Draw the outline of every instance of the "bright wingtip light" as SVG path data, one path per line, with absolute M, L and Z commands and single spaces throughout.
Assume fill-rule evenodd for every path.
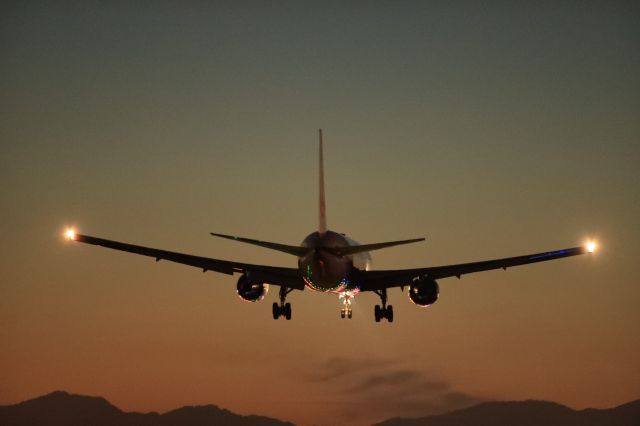
M 594 241 L 590 241 L 586 244 L 586 248 L 589 253 L 594 253 L 597 247 L 597 245 Z
M 70 228 L 65 231 L 65 237 L 69 240 L 75 240 L 76 236 L 76 233 L 74 229 Z

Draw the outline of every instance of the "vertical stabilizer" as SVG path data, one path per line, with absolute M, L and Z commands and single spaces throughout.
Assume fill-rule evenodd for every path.
M 324 183 L 324 175 L 323 152 L 323 140 L 322 129 L 319 129 L 319 222 L 318 231 L 321 235 L 327 231 L 326 218 L 325 196 Z

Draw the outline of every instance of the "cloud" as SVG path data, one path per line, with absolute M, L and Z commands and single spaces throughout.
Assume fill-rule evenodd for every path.
M 328 408 L 335 412 L 336 419 L 345 422 L 358 422 L 365 412 L 367 420 L 382 420 L 393 417 L 417 417 L 442 413 L 466 407 L 482 401 L 482 399 L 453 388 L 451 384 L 443 380 L 430 378 L 424 371 L 408 368 L 401 363 L 388 360 L 363 360 L 343 358 L 332 358 L 319 366 L 314 376 L 309 378 L 309 382 L 330 387 L 333 398 L 322 402 Z M 354 406 L 367 407 L 367 410 L 353 410 Z
M 327 382 L 342 378 L 346 376 L 356 376 L 365 371 L 384 367 L 390 364 L 390 361 L 384 360 L 358 360 L 341 357 L 334 357 L 329 359 L 320 366 L 308 379 L 311 382 Z
M 447 385 L 441 382 L 426 380 L 419 371 L 415 370 L 402 369 L 400 370 L 392 370 L 382 373 L 375 372 L 367 375 L 361 379 L 360 383 L 356 384 L 351 390 L 371 393 L 380 391 L 387 392 L 390 388 L 398 390 L 412 391 L 437 391 L 446 389 Z

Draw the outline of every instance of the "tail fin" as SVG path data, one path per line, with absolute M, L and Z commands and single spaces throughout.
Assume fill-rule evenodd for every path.
M 324 174 L 323 151 L 323 138 L 322 129 L 319 129 L 319 222 L 318 231 L 321 235 L 327 231 L 326 216 L 325 196 L 324 183 Z

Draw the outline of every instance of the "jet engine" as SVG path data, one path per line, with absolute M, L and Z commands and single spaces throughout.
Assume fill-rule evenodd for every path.
M 255 302 L 263 300 L 266 295 L 268 291 L 268 284 L 260 283 L 251 283 L 248 277 L 243 273 L 238 280 L 237 285 L 237 292 L 240 298 L 243 300 L 251 302 Z
M 421 276 L 414 279 L 409 288 L 409 299 L 415 304 L 421 307 L 426 307 L 432 305 L 437 301 L 439 293 L 439 287 L 436 281 L 425 276 Z

